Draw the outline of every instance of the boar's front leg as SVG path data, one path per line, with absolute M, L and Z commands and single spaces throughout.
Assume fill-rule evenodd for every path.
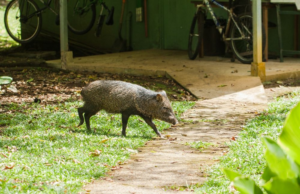
M 158 131 L 154 123 L 153 123 L 151 118 L 143 115 L 140 115 L 145 121 L 155 132 L 159 137 L 162 137 L 161 133 Z
M 122 135 L 125 136 L 126 136 L 126 131 L 128 120 L 131 115 L 127 113 L 122 113 Z

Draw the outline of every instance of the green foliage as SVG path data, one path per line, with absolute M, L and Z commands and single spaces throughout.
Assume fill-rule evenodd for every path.
M 262 194 L 262 192 L 258 186 L 257 186 L 253 180 L 247 177 L 245 177 L 234 171 L 227 169 L 225 169 L 223 170 L 226 175 L 233 183 L 236 189 L 242 194 L 251 194 L 253 193 L 258 194 Z
M 287 117 L 282 131 L 278 138 L 277 142 L 269 138 L 262 138 L 264 144 L 266 148 L 264 156 L 266 160 L 267 164 L 262 177 L 264 181 L 263 189 L 269 194 L 273 194 L 300 193 L 300 155 L 299 157 L 300 149 L 300 102 L 297 106 L 292 109 Z M 251 194 L 261 194 L 262 190 L 258 187 L 252 179 L 243 176 L 236 172 L 226 169 L 225 168 L 224 172 L 229 179 L 233 182 L 234 186 L 240 193 Z
M 278 142 L 278 143 L 283 150 L 294 160 L 299 164 L 300 164 L 300 145 L 299 141 L 300 133 L 300 106 L 298 105 L 292 110 L 290 115 L 289 115 L 283 128 L 283 130 L 279 137 Z
M 255 193 L 256 194 L 261 194 L 263 193 L 261 189 L 257 186 L 253 180 L 247 177 L 238 177 L 233 181 L 234 183 L 235 188 L 242 194 L 251 194 Z
M 231 169 L 224 169 L 223 171 L 227 177 L 230 181 L 234 181 L 234 179 L 241 176 L 242 175 L 238 173 L 238 172 L 230 170 Z
M 19 44 L 9 37 L 8 33 L 6 31 L 4 24 L 4 14 L 6 6 L 0 6 L 0 22 L 1 20 L 0 25 L 0 48 L 8 48 L 10 47 L 19 45 Z
M 13 78 L 12 78 L 8 76 L 0 76 L 0 85 L 9 84 L 12 82 Z

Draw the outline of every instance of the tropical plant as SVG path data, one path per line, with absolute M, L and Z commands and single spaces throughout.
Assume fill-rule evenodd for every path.
M 300 132 L 300 102 L 297 106 L 292 109 L 286 119 L 282 132 L 278 138 L 277 142 L 267 137 L 262 139 L 262 140 L 266 147 L 266 150 L 264 156 L 266 160 L 267 164 L 261 178 L 264 180 L 263 184 L 261 188 L 251 179 L 236 172 L 229 169 L 224 169 L 223 171 L 233 184 L 235 190 L 239 191 L 242 194 L 262 194 L 263 190 L 269 194 L 293 194 L 300 193 Z

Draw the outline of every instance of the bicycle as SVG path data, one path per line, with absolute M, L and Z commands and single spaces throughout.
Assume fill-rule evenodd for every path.
M 253 60 L 253 51 L 252 22 L 252 18 L 251 14 L 247 13 L 243 13 L 237 16 L 233 11 L 235 7 L 229 9 L 220 4 L 215 0 L 203 0 L 203 3 L 197 6 L 196 12 L 193 18 L 191 27 L 189 32 L 188 49 L 188 55 L 191 60 L 195 59 L 199 53 L 200 48 L 202 44 L 204 25 L 205 20 L 207 15 L 206 11 L 208 10 L 215 24 L 218 31 L 222 35 L 222 40 L 226 43 L 227 47 L 231 49 L 237 59 L 241 62 L 245 64 L 250 64 Z M 225 29 L 224 28 L 216 17 L 211 7 L 210 2 L 223 9 L 228 12 L 229 17 L 228 17 Z M 265 47 L 266 42 L 265 39 L 266 36 L 264 27 L 262 25 L 262 30 L 263 50 Z
M 100 2 L 103 0 L 77 0 L 76 1 L 72 1 L 68 2 L 69 6 L 72 9 L 68 10 L 68 18 L 72 18 L 68 20 L 68 26 L 70 31 L 76 34 L 81 35 L 86 33 L 90 31 L 94 24 L 96 19 L 96 6 L 98 2 L 99 2 L 101 6 L 101 10 L 99 16 L 95 33 L 96 38 L 100 35 L 101 31 L 104 21 L 105 20 L 106 25 L 113 25 L 113 21 L 114 7 L 110 9 L 106 6 L 104 2 Z M 103 9 L 107 10 L 108 14 L 108 16 L 106 20 L 105 19 L 106 15 L 103 15 Z
M 6 30 L 10 37 L 17 42 L 21 44 L 31 43 L 39 34 L 41 30 L 42 24 L 42 14 L 45 10 L 50 9 L 56 16 L 55 24 L 59 25 L 59 13 L 50 7 L 52 0 L 45 1 L 41 0 L 39 1 L 45 6 L 40 9 L 34 0 L 12 0 L 7 6 L 4 15 L 4 22 Z M 103 7 L 109 12 L 109 17 L 107 21 L 108 25 L 113 25 L 113 13 L 114 7 L 110 11 L 103 2 L 101 3 L 102 9 L 100 13 L 101 22 L 98 23 L 96 31 L 100 34 L 102 26 L 105 15 L 102 15 Z M 68 21 L 68 28 L 73 32 L 79 34 L 83 34 L 88 32 L 92 28 L 92 24 L 96 21 L 92 18 L 93 19 L 89 22 L 89 26 L 85 26 L 85 29 L 74 27 L 72 23 Z M 89 10 L 92 10 L 93 16 L 95 19 L 95 5 L 97 2 L 97 0 L 90 0 L 95 3 L 91 5 L 90 9 L 86 9 L 80 12 L 75 12 L 79 15 L 87 14 Z M 69 21 L 73 21 L 75 19 L 71 18 Z

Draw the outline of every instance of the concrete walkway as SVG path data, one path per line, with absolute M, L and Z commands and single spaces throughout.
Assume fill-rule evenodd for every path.
M 186 52 L 176 51 L 147 50 L 127 53 L 121 53 L 87 57 L 75 58 L 73 63 L 68 68 L 74 70 L 83 70 L 113 73 L 124 73 L 136 75 L 147 75 L 170 76 L 200 99 L 193 108 L 185 113 L 182 118 L 191 122 L 185 122 L 164 131 L 165 139 L 156 139 L 148 142 L 145 146 L 140 148 L 137 153 L 131 157 L 127 164 L 121 165 L 119 169 L 110 172 L 106 177 L 83 187 L 86 193 L 121 194 L 133 193 L 140 194 L 178 193 L 172 189 L 187 187 L 195 183 L 202 184 L 206 179 L 205 169 L 214 163 L 226 152 L 227 148 L 224 143 L 229 141 L 238 134 L 247 119 L 252 118 L 267 107 L 268 100 L 279 94 L 290 92 L 294 88 L 282 88 L 277 91 L 275 89 L 266 91 L 263 87 L 259 78 L 250 76 L 250 65 L 244 65 L 237 62 L 233 63 L 226 59 L 211 57 L 207 57 L 193 61 L 188 60 Z M 291 61 L 285 59 L 286 63 L 272 62 L 266 62 L 267 80 L 277 80 L 297 77 L 300 72 L 299 61 Z M 214 145 L 201 151 L 188 147 L 186 143 L 195 141 L 209 142 Z M 59 67 L 59 61 L 49 61 L 48 65 Z M 179 193 L 191 193 L 188 189 Z

